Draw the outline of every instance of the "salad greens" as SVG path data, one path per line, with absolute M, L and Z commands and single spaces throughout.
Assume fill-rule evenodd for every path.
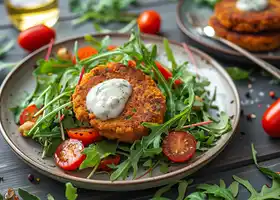
M 249 77 L 250 73 L 240 68 L 236 67 L 230 67 L 226 68 L 226 70 L 233 80 L 238 80 L 249 79 Z
M 209 6 L 213 7 L 220 1 L 222 0 L 195 0 L 196 3 L 205 4 L 209 5 Z
M 268 168 L 260 167 L 257 161 L 256 156 L 256 151 L 252 143 L 252 154 L 255 164 L 263 174 L 267 176 L 272 179 L 272 184 L 271 188 L 266 185 L 263 186 L 260 192 L 259 192 L 252 186 L 248 180 L 245 180 L 237 176 L 233 175 L 234 180 L 227 188 L 224 181 L 220 180 L 220 185 L 212 184 L 201 184 L 196 187 L 196 191 L 190 194 L 186 195 L 186 190 L 188 186 L 192 183 L 192 180 L 188 181 L 182 180 L 172 183 L 161 188 L 156 192 L 152 200 L 169 200 L 169 198 L 162 197 L 162 195 L 170 190 L 174 185 L 178 184 L 178 195 L 177 200 L 181 199 L 186 200 L 201 200 L 210 199 L 229 200 L 233 200 L 237 199 L 239 191 L 239 185 L 243 186 L 249 191 L 251 195 L 250 194 L 249 200 L 261 200 L 280 199 L 280 183 L 279 174 L 276 173 Z
M 70 9 L 71 11 L 80 15 L 78 18 L 73 21 L 73 24 L 79 24 L 89 20 L 93 20 L 96 22 L 100 23 L 119 22 L 129 22 L 137 18 L 137 14 L 129 13 L 123 11 L 130 6 L 130 5 L 136 1 L 137 0 L 121 0 L 123 1 L 115 0 L 104 0 L 100 1 L 96 0 L 70 0 L 69 3 Z
M 80 165 L 80 169 L 93 168 L 92 173 L 87 177 L 91 177 L 102 160 L 108 156 L 118 154 L 122 156 L 121 163 L 115 166 L 109 165 L 113 169 L 110 178 L 113 181 L 120 179 L 126 179 L 129 173 L 133 170 L 133 178 L 136 178 L 139 166 L 149 167 L 147 174 L 151 174 L 154 168 L 159 165 L 162 172 L 168 172 L 168 166 L 170 163 L 163 155 L 161 145 L 163 139 L 168 133 L 171 130 L 187 131 L 194 136 L 197 142 L 197 151 L 205 151 L 214 146 L 221 136 L 231 130 L 231 125 L 230 118 L 223 112 L 218 111 L 214 103 L 216 92 L 211 97 L 206 87 L 211 84 L 208 80 L 202 77 L 198 80 L 195 74 L 190 73 L 187 68 L 188 62 L 178 63 L 176 62 L 172 51 L 166 39 L 163 42 L 173 77 L 167 81 L 154 62 L 158 59 L 157 45 L 146 45 L 142 42 L 138 32 L 133 31 L 130 38 L 126 43 L 111 51 L 107 51 L 107 46 L 111 44 L 111 40 L 107 35 L 101 42 L 88 35 L 85 36 L 85 40 L 91 45 L 98 50 L 99 53 L 83 60 L 79 60 L 77 55 L 78 43 L 75 43 L 73 55 L 76 55 L 77 61 L 75 65 L 70 61 L 65 61 L 55 57 L 48 60 L 39 60 L 33 74 L 36 79 L 36 87 L 33 93 L 27 96 L 20 105 L 11 109 L 14 113 L 16 122 L 18 123 L 19 116 L 23 109 L 29 105 L 34 104 L 41 109 L 34 115 L 39 117 L 34 125 L 25 135 L 40 143 L 43 147 L 43 152 L 42 157 L 51 156 L 57 147 L 65 138 L 65 131 L 70 128 L 91 127 L 87 122 L 82 123 L 76 119 L 72 107 L 71 96 L 80 79 L 81 71 L 89 72 L 93 67 L 110 62 L 118 62 L 126 65 L 131 60 L 135 60 L 137 68 L 153 78 L 156 82 L 158 87 L 166 98 L 166 104 L 167 110 L 165 116 L 165 123 L 159 124 L 146 122 L 142 125 L 150 129 L 150 134 L 136 141 L 132 144 L 124 144 L 105 140 L 92 144 L 83 151 L 86 156 L 84 162 Z M 179 79 L 182 80 L 180 85 L 174 86 L 175 81 Z M 213 117 L 211 113 L 218 113 L 220 117 Z

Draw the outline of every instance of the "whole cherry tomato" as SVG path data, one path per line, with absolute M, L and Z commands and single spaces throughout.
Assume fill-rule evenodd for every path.
M 280 98 L 274 102 L 265 112 L 262 119 L 262 125 L 266 133 L 272 137 L 280 137 Z
M 86 155 L 82 154 L 83 149 L 84 151 L 84 146 L 81 141 L 80 141 L 76 139 L 69 139 L 64 141 L 58 146 L 54 155 L 54 159 L 57 165 L 58 166 L 63 169 L 66 170 L 76 170 L 84 160 L 86 157 Z
M 170 160 L 177 163 L 185 162 L 192 158 L 195 153 L 196 149 L 196 141 L 194 137 L 194 136 L 189 133 L 181 131 L 176 131 L 168 134 L 163 141 L 163 145 L 162 146 L 164 155 Z
M 67 130 L 67 135 L 68 133 L 69 138 L 76 139 L 80 140 L 86 146 L 90 144 L 101 140 L 102 138 L 102 137 L 99 133 L 99 132 L 92 128 L 72 128 Z
M 141 14 L 138 18 L 138 20 L 137 20 L 139 28 L 142 33 L 155 34 L 159 32 L 160 30 L 161 23 L 161 19 L 160 14 L 153 10 L 148 10 L 141 13 Z
M 55 39 L 56 34 L 54 29 L 52 29 L 44 25 L 37 25 L 35 26 L 25 30 L 19 34 L 18 39 L 18 44 L 24 49 L 28 51 L 33 51 L 40 48 L 41 47 L 50 43 L 51 39 Z

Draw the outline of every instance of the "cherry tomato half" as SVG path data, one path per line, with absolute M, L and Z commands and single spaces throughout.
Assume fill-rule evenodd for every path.
M 51 39 L 55 39 L 56 35 L 55 30 L 48 27 L 44 25 L 37 25 L 35 26 L 25 30 L 19 34 L 18 39 L 18 44 L 24 49 L 29 51 L 33 51 L 41 47 L 50 43 Z
M 57 165 L 58 166 L 63 169 L 66 170 L 76 170 L 84 160 L 86 157 L 86 155 L 82 154 L 82 152 L 84 148 L 84 146 L 81 141 L 80 141 L 76 139 L 69 139 L 64 141 L 58 146 L 54 155 L 54 159 Z
M 117 46 L 115 45 L 109 45 L 107 48 L 108 51 L 111 51 L 117 48 Z
M 67 130 L 67 135 L 68 133 L 69 138 L 76 139 L 82 141 L 83 145 L 87 146 L 88 145 L 95 142 L 99 141 L 103 138 L 102 137 L 99 133 L 99 132 L 92 128 L 72 128 Z
M 172 73 L 159 62 L 157 60 L 155 63 L 159 70 L 166 80 L 171 79 L 172 79 Z M 183 83 L 182 82 L 180 79 L 178 79 L 174 81 L 175 85 L 179 85 Z
M 120 162 L 120 156 L 118 155 L 114 155 L 116 156 L 110 156 L 102 160 L 101 161 L 98 167 L 98 170 L 101 171 L 106 171 L 108 172 L 112 170 L 110 167 L 107 166 L 112 164 L 114 165 L 118 165 Z
M 186 132 L 185 132 L 175 131 L 177 132 L 172 132 L 168 134 L 163 141 L 163 145 L 162 146 L 164 155 L 168 157 L 168 159 L 174 162 L 185 162 L 192 158 L 192 157 L 195 153 L 196 149 L 196 141 L 194 137 L 190 134 Z
M 262 119 L 262 125 L 266 133 L 272 137 L 280 137 L 280 98 L 274 102 L 265 112 Z
M 149 10 L 147 11 L 143 11 L 145 12 L 141 13 L 137 20 L 139 28 L 142 33 L 155 34 L 159 32 L 160 31 L 161 19 L 160 14 L 153 10 Z
M 20 124 L 21 125 L 28 121 L 35 122 L 36 122 L 39 116 L 35 117 L 32 117 L 40 110 L 35 106 L 37 105 L 33 104 L 31 105 L 30 105 L 24 109 L 20 115 L 20 116 L 19 120 Z
M 91 57 L 93 55 L 98 54 L 98 51 L 94 48 L 91 46 L 87 46 L 79 48 L 77 54 L 78 54 L 78 58 L 81 60 Z M 72 62 L 75 64 L 76 64 L 76 59 L 74 55 Z

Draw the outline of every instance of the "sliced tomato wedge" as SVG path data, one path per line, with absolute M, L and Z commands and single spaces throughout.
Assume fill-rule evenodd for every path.
M 68 129 L 67 132 L 69 138 L 76 139 L 82 141 L 83 145 L 87 146 L 88 145 L 101 140 L 102 138 L 98 131 L 92 128 L 71 128 L 73 129 Z
M 115 156 L 110 156 L 102 160 L 99 165 L 98 168 L 99 171 L 106 171 L 108 172 L 112 170 L 110 167 L 107 166 L 112 164 L 114 165 L 118 165 L 120 162 L 120 155 L 113 155 Z
M 109 45 L 107 48 L 108 51 L 111 51 L 117 48 L 117 46 L 115 45 Z
M 58 166 L 63 169 L 69 171 L 76 170 L 84 160 L 86 157 L 86 155 L 82 154 L 83 149 L 84 151 L 84 146 L 81 141 L 80 141 L 76 139 L 69 139 L 64 141 L 58 146 L 54 155 L 54 159 L 57 165 Z
M 170 160 L 177 163 L 180 162 L 185 162 L 192 158 L 195 153 L 196 149 L 196 142 L 195 137 L 190 134 L 186 132 L 176 131 L 168 134 L 163 141 L 163 145 L 162 146 L 164 155 Z
M 37 105 L 33 104 L 31 105 L 30 105 L 24 109 L 20 115 L 19 122 L 20 120 L 20 125 L 21 125 L 28 121 L 35 122 L 36 122 L 39 116 L 35 117 L 32 117 L 40 110 L 35 106 Z
M 172 75 L 173 76 L 171 72 L 159 62 L 157 60 L 155 63 L 159 70 L 166 80 L 172 79 Z M 182 84 L 182 80 L 178 79 L 174 81 L 175 85 L 179 85 Z
M 91 57 L 93 55 L 98 54 L 98 51 L 94 48 L 91 46 L 87 46 L 79 48 L 77 52 L 78 56 L 79 59 L 81 60 Z M 74 55 L 72 61 L 75 65 L 76 63 L 76 58 Z

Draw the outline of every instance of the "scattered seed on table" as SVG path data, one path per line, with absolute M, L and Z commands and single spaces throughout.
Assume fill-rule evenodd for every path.
M 248 114 L 247 116 L 247 120 L 251 120 L 256 118 L 256 115 L 254 114 Z
M 37 183 L 41 182 L 40 181 L 40 178 L 36 178 Z
M 229 103 L 232 104 L 234 103 L 234 100 L 233 100 Z
M 275 98 L 275 96 L 276 96 L 274 91 L 270 91 L 269 94 L 269 95 L 271 98 Z
M 250 92 L 246 92 L 245 95 L 247 98 L 251 98 L 251 96 Z
M 264 96 L 265 95 L 264 92 L 259 92 L 259 96 Z
M 4 177 L 0 177 L 0 183 L 3 182 L 4 182 Z
M 10 188 L 7 189 L 9 190 L 5 193 L 4 198 L 5 199 L 12 199 L 15 195 L 15 193 L 14 189 Z
M 234 115 L 232 115 L 231 114 L 230 119 L 233 119 L 234 117 Z
M 34 175 L 30 174 L 28 174 L 28 179 L 31 183 L 34 182 L 35 178 Z

